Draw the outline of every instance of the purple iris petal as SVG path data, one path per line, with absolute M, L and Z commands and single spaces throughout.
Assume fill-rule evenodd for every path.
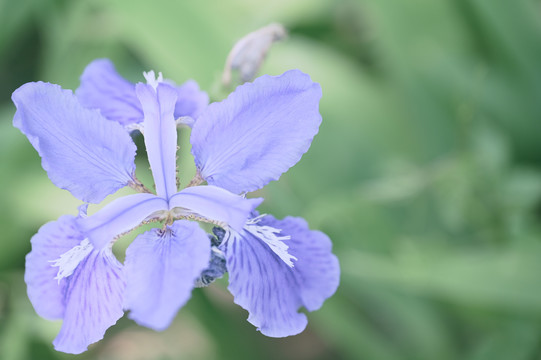
M 87 243 L 83 250 L 78 249 L 84 242 L 84 236 L 77 227 L 75 217 L 66 215 L 53 222 L 45 224 L 32 239 L 32 251 L 27 255 L 26 262 L 25 282 L 27 283 L 29 297 L 36 311 L 39 315 L 49 319 L 64 319 L 63 325 L 54 343 L 57 350 L 70 353 L 80 353 L 86 350 L 88 345 L 101 339 L 107 328 L 114 324 L 123 314 L 122 306 L 125 283 L 120 263 L 115 259 L 109 248 L 100 251 L 94 249 Z M 65 258 L 63 266 L 71 267 L 72 273 L 56 278 L 62 269 L 54 264 L 63 254 Z M 64 255 L 72 252 L 71 256 Z
M 252 83 L 241 85 L 224 101 L 209 105 L 194 124 L 191 136 L 192 150 L 196 164 L 202 175 L 210 185 L 219 186 L 237 194 L 257 190 L 273 180 L 277 180 L 282 174 L 299 161 L 301 157 L 308 149 L 314 136 L 318 131 L 321 120 L 318 108 L 321 92 L 319 84 L 312 82 L 309 76 L 297 70 L 291 70 L 278 77 L 261 76 Z
M 122 266 L 116 259 L 109 248 L 101 250 L 93 250 L 82 260 L 68 280 L 65 286 L 65 305 L 64 320 L 60 331 L 53 343 L 56 350 L 77 354 L 87 350 L 88 345 L 102 339 L 107 329 L 123 316 L 123 307 L 125 284 L 124 274 L 122 270 Z
M 126 253 L 125 270 L 127 281 L 125 308 L 131 311 L 129 316 L 140 324 L 158 330 L 163 330 L 168 327 L 178 311 L 187 301 L 191 295 L 195 280 L 208 265 L 210 253 L 210 242 L 205 232 L 194 222 L 180 220 L 175 222 L 164 230 L 154 229 L 139 235 L 129 247 Z
M 222 227 L 226 225 L 237 230 L 241 229 L 252 211 L 264 200 L 262 198 L 250 199 L 245 199 L 226 190 L 213 186 L 198 186 L 183 189 L 169 200 L 169 205 L 171 209 L 178 207 L 186 210 L 186 215 L 191 214 L 215 221 L 221 225 Z
M 13 93 L 12 98 L 17 108 L 13 124 L 25 134 L 42 158 L 42 164 L 52 182 L 58 187 L 69 190 L 74 196 L 84 201 L 98 203 L 110 194 L 129 183 L 135 170 L 134 160 L 136 147 L 130 137 L 121 126 L 102 117 L 99 112 L 83 108 L 70 90 L 62 90 L 60 86 L 47 83 L 26 83 Z
M 90 63 L 85 69 L 81 77 L 81 85 L 76 91 L 77 96 L 83 106 L 89 108 L 98 108 L 103 116 L 110 120 L 116 121 L 123 125 L 138 123 L 143 120 L 143 111 L 135 93 L 134 84 L 126 80 L 118 74 L 112 62 L 107 59 L 97 59 Z
M 107 59 L 97 59 L 89 64 L 81 77 L 81 84 L 76 93 L 82 104 L 88 108 L 98 108 L 106 119 L 118 122 L 123 125 L 135 124 L 143 121 L 143 113 L 141 105 L 136 96 L 134 84 L 126 80 L 118 74 L 112 62 Z M 208 95 L 200 89 L 195 81 L 191 80 L 177 87 L 173 82 L 169 81 L 175 88 L 178 94 L 178 98 L 174 112 L 175 119 L 184 116 L 189 116 L 195 119 L 208 104 Z
M 55 278 L 59 270 L 57 267 L 53 267 L 51 262 L 79 244 L 84 238 L 77 228 L 74 221 L 74 217 L 70 215 L 61 216 L 57 221 L 50 222 L 42 226 L 39 230 L 37 234 L 31 238 L 32 250 L 26 257 L 26 262 L 25 281 L 27 285 L 27 290 L 29 298 L 34 308 L 39 315 L 47 319 L 61 319 L 64 314 L 64 294 L 66 286 L 66 280 L 57 281 Z
M 176 181 L 176 160 L 177 136 L 175 120 L 173 115 L 177 94 L 176 90 L 170 86 L 162 83 L 155 89 L 150 85 L 146 85 L 142 83 L 136 84 L 136 93 L 143 107 L 144 114 L 145 118 L 144 123 L 144 139 L 148 157 L 155 183 L 158 196 L 168 199 L 177 192 Z
M 207 106 L 209 102 L 209 98 L 206 92 L 200 90 L 198 84 L 192 80 L 188 80 L 183 84 L 176 87 L 178 95 L 177 102 L 175 108 L 175 118 L 178 118 L 182 116 L 189 116 L 195 120 Z
M 115 200 L 94 214 L 86 218 L 81 218 L 77 219 L 77 225 L 96 249 L 101 249 L 111 242 L 115 237 L 136 227 L 151 215 L 156 212 L 168 210 L 167 202 L 163 199 L 152 194 L 138 194 L 128 195 Z
M 288 252 L 297 258 L 291 269 L 264 241 L 245 231 L 238 237 L 231 237 L 225 244 L 225 251 L 229 276 L 229 290 L 234 296 L 234 301 L 248 311 L 250 315 L 248 321 L 257 327 L 265 335 L 273 337 L 281 337 L 298 334 L 306 328 L 307 320 L 304 314 L 298 313 L 298 309 L 303 306 L 310 311 L 317 310 L 325 300 L 336 291 L 339 281 L 339 266 L 337 258 L 331 253 L 331 242 L 326 235 L 318 231 L 310 231 L 304 219 L 288 217 L 283 220 L 277 220 L 270 216 L 265 216 L 258 225 L 282 229 L 281 235 L 289 235 L 292 239 L 284 241 L 289 247 Z

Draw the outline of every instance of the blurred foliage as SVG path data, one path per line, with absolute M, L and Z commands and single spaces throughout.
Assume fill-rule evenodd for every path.
M 306 217 L 312 227 L 330 234 L 342 267 L 342 282 L 337 294 L 311 315 L 309 328 L 301 335 L 284 339 L 264 338 L 246 321 L 247 313 L 233 304 L 225 288 L 227 280 L 195 292 L 170 329 L 158 334 L 140 327 L 125 318 L 107 332 L 106 338 L 78 359 L 321 359 L 433 360 L 538 359 L 541 355 L 541 94 L 541 3 L 536 0 L 412 0 L 408 1 L 370 0 L 231 1 L 111 0 L 0 0 L 0 164 L 2 240 L 0 244 L 0 360 L 74 359 L 53 350 L 51 343 L 61 325 L 38 318 L 27 299 L 23 277 L 25 255 L 30 249 L 29 239 L 43 223 L 76 211 L 77 201 L 50 183 L 32 146 L 11 124 L 14 108 L 9 99 L 11 92 L 26 81 L 44 80 L 75 89 L 84 66 L 96 57 L 110 57 L 123 75 L 136 82 L 143 70 L 156 69 L 178 82 L 193 78 L 216 99 L 225 96 L 217 86 L 229 48 L 245 34 L 271 22 L 280 22 L 290 29 L 289 39 L 273 47 L 261 73 L 277 74 L 296 67 L 310 74 L 323 88 L 321 111 L 324 121 L 309 153 L 279 181 L 266 186 L 264 211 L 281 217 L 289 214 Z M 191 164 L 186 134 L 182 134 L 182 167 Z

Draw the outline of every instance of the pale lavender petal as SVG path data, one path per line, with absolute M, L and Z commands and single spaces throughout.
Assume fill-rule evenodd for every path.
M 25 281 L 27 285 L 27 290 L 29 298 L 37 313 L 41 316 L 47 319 L 61 319 L 64 314 L 65 305 L 64 300 L 64 295 L 67 283 L 64 278 L 59 281 L 55 279 L 59 269 L 52 266 L 52 261 L 59 258 L 60 256 L 79 244 L 84 238 L 76 226 L 74 217 L 70 215 L 61 216 L 57 221 L 47 223 L 40 228 L 37 234 L 32 237 L 32 250 L 26 257 L 26 262 Z
M 79 258 L 76 263 L 72 263 L 73 257 L 63 264 L 73 268 L 73 272 L 57 279 L 60 269 L 54 263 L 63 255 L 72 251 L 87 240 L 77 227 L 76 218 L 70 215 L 64 215 L 56 221 L 45 224 L 32 239 L 32 251 L 27 255 L 25 278 L 28 288 L 28 295 L 36 311 L 39 315 L 48 319 L 64 319 L 61 330 L 54 343 L 57 350 L 70 353 L 80 353 L 86 350 L 88 345 L 101 339 L 106 329 L 122 316 L 122 306 L 125 283 L 120 263 L 115 259 L 109 248 L 100 251 L 89 248 Z
M 193 214 L 196 218 L 199 216 L 213 221 L 222 227 L 227 226 L 237 230 L 241 229 L 253 210 L 264 200 L 262 198 L 246 199 L 241 196 L 231 193 L 226 190 L 213 186 L 198 186 L 185 188 L 170 199 L 169 204 L 170 209 L 179 208 L 177 212 L 183 215 Z
M 112 62 L 107 59 L 97 59 L 90 63 L 85 69 L 80 79 L 81 81 L 80 87 L 76 90 L 76 94 L 81 103 L 84 107 L 99 109 L 102 115 L 107 119 L 118 122 L 123 125 L 138 123 L 143 121 L 143 112 L 139 101 L 135 93 L 135 88 L 134 84 L 126 80 L 118 74 Z
M 109 248 L 101 250 L 93 250 L 82 260 L 68 280 L 65 289 L 65 305 L 64 320 L 60 331 L 53 343 L 56 350 L 69 353 L 77 354 L 85 351 L 89 345 L 103 338 L 105 331 L 123 316 L 123 306 L 125 282 L 122 266 L 116 259 Z
M 192 151 L 198 168 L 208 184 L 224 188 L 234 193 L 240 193 L 254 191 L 266 185 L 269 181 L 276 180 L 286 171 L 298 162 L 303 154 L 308 150 L 321 122 L 321 117 L 318 110 L 321 91 L 319 84 L 312 82 L 309 76 L 297 70 L 291 70 L 278 77 L 266 76 L 260 77 L 253 82 L 239 86 L 225 101 L 209 105 L 194 124 L 191 135 Z
M 136 147 L 129 135 L 119 124 L 105 119 L 97 111 L 83 108 L 70 90 L 63 90 L 60 86 L 47 83 L 26 83 L 13 93 L 12 99 L 17 108 L 13 124 L 25 134 L 42 158 L 42 164 L 52 182 L 58 187 L 69 190 L 74 196 L 86 202 L 99 202 L 109 195 L 130 182 L 135 169 L 134 160 Z
M 154 213 L 168 210 L 167 202 L 163 199 L 152 194 L 135 194 L 122 197 L 115 200 L 91 216 L 77 219 L 77 225 L 96 249 L 101 249 L 111 242 L 115 237 L 133 229 L 138 226 L 150 216 Z
M 297 256 L 297 261 L 295 261 L 293 271 L 301 285 L 300 293 L 304 307 L 309 311 L 314 311 L 319 309 L 325 300 L 334 294 L 339 284 L 340 276 L 340 266 L 337 258 L 332 252 L 332 243 L 328 236 L 322 232 L 314 230 L 310 230 L 308 224 L 303 218 L 297 217 L 287 217 L 282 220 L 279 220 L 270 215 L 266 215 L 262 220 L 260 224 L 269 226 L 282 230 L 281 235 L 288 235 L 292 238 L 286 241 L 291 255 Z
M 175 222 L 165 230 L 154 229 L 139 235 L 129 247 L 126 252 L 125 270 L 127 281 L 125 309 L 131 310 L 129 317 L 142 325 L 158 330 L 163 330 L 169 326 L 178 311 L 187 301 L 191 295 L 195 280 L 208 265 L 210 254 L 210 242 L 206 233 L 194 222 L 180 220 Z
M 186 116 L 193 118 L 195 120 L 207 106 L 209 102 L 209 98 L 206 92 L 201 91 L 197 83 L 193 80 L 189 80 L 176 88 L 178 96 L 177 102 L 175 108 L 175 118 Z
M 266 215 L 258 225 L 269 226 L 282 230 L 281 235 L 288 235 L 292 238 L 285 241 L 289 247 L 289 253 L 297 258 L 291 269 L 266 243 L 247 232 L 242 232 L 238 237 L 230 237 L 225 244 L 225 251 L 229 276 L 229 290 L 233 294 L 235 302 L 249 312 L 248 321 L 257 327 L 265 335 L 273 337 L 281 337 L 299 334 L 307 325 L 306 315 L 297 311 L 303 306 L 310 311 L 316 310 L 336 291 L 339 281 L 339 266 L 337 258 L 331 253 L 332 244 L 326 235 L 318 231 L 310 231 L 304 219 L 288 217 L 281 221 Z
M 90 63 L 82 74 L 80 87 L 76 91 L 77 96 L 84 107 L 100 109 L 103 116 L 110 120 L 116 121 L 123 125 L 135 124 L 143 121 L 143 110 L 135 92 L 135 85 L 119 75 L 111 61 L 107 59 L 97 59 Z M 207 93 L 201 90 L 195 81 L 190 80 L 179 86 L 175 85 L 172 81 L 165 80 L 175 86 L 178 96 L 174 112 L 175 118 L 189 116 L 196 119 L 204 108 L 208 105 L 209 99 Z
M 143 107 L 144 115 L 144 139 L 148 157 L 155 183 L 158 196 L 168 199 L 176 192 L 176 159 L 177 137 L 175 118 L 173 114 L 176 100 L 177 100 L 177 91 L 172 87 L 162 83 L 158 85 L 156 90 L 150 85 L 139 83 L 136 86 L 136 93 Z

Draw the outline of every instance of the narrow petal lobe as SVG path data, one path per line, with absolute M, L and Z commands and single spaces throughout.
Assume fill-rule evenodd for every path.
M 17 108 L 14 120 L 14 126 L 20 129 L 28 138 L 42 158 L 42 164 L 52 182 L 58 187 L 69 190 L 74 196 L 86 202 L 99 202 L 109 195 L 130 182 L 135 169 L 134 160 L 136 148 L 128 133 L 118 124 L 107 120 L 100 115 L 98 111 L 83 108 L 70 90 L 62 90 L 60 86 L 46 83 L 26 83 L 13 93 L 12 98 Z
M 129 247 L 126 253 L 125 271 L 127 278 L 127 284 L 125 308 L 132 311 L 128 316 L 140 324 L 158 330 L 163 330 L 168 327 L 178 311 L 187 301 L 191 295 L 195 280 L 209 264 L 210 250 L 210 242 L 205 232 L 194 222 L 180 220 L 175 222 L 165 230 L 155 229 L 139 235 Z
M 213 186 L 197 186 L 184 189 L 172 197 L 169 202 L 170 209 L 178 208 L 175 212 L 185 216 L 192 215 L 210 220 L 216 224 L 222 227 L 228 226 L 234 229 L 238 230 L 242 228 L 252 211 L 264 200 L 260 198 L 252 199 L 247 199 L 229 192 L 226 190 Z
M 331 243 L 327 236 L 321 232 L 309 230 L 304 219 L 288 217 L 283 220 L 277 220 L 270 216 L 265 216 L 258 224 L 282 230 L 281 235 L 292 237 L 287 242 L 290 254 L 296 258 L 293 268 L 276 254 L 266 242 L 247 232 L 228 239 L 224 247 L 229 275 L 229 290 L 233 294 L 235 302 L 249 312 L 248 321 L 257 327 L 265 335 L 273 337 L 282 337 L 298 334 L 307 326 L 307 316 L 297 311 L 303 306 L 310 311 L 316 310 L 335 292 L 339 282 L 339 266 L 337 258 L 331 253 Z
M 197 167 L 209 185 L 219 186 L 237 194 L 257 190 L 273 180 L 277 180 L 282 174 L 299 161 L 301 157 L 308 149 L 321 123 L 321 117 L 318 110 L 321 91 L 319 84 L 312 82 L 309 76 L 297 70 L 291 70 L 278 77 L 261 76 L 252 83 L 241 85 L 226 99 L 221 102 L 210 104 L 194 124 L 191 136 L 192 150 Z
M 177 137 L 175 118 L 173 114 L 177 97 L 177 93 L 175 89 L 168 85 L 161 83 L 155 89 L 150 85 L 140 83 L 136 85 L 136 93 L 143 107 L 144 115 L 144 126 L 145 132 L 144 139 L 149 161 L 155 182 L 157 194 L 165 199 L 169 199 L 172 195 L 176 193 L 176 159 Z
M 133 229 L 138 226 L 150 216 L 154 213 L 168 210 L 167 203 L 165 200 L 152 194 L 135 194 L 122 197 L 113 201 L 97 212 L 89 217 L 77 219 L 77 225 L 96 249 L 102 249 L 112 241 L 115 237 Z

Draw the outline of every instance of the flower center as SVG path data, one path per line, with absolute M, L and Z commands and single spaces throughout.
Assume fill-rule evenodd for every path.
M 207 223 L 215 225 L 224 228 L 228 228 L 227 223 L 207 218 L 201 215 L 187 209 L 180 207 L 176 207 L 169 210 L 162 210 L 154 213 L 146 219 L 147 222 L 156 221 L 164 222 L 164 226 L 172 224 L 175 220 L 189 220 Z

